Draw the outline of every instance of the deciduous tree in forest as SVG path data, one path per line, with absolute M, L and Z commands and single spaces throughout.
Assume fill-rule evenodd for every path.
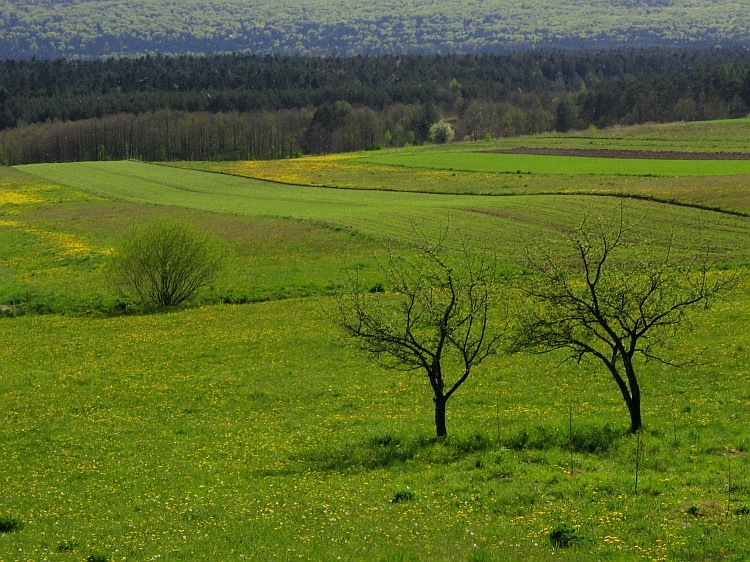
M 455 136 L 455 133 L 452 126 L 446 121 L 441 120 L 430 127 L 429 137 L 432 142 L 444 144 L 452 141 Z

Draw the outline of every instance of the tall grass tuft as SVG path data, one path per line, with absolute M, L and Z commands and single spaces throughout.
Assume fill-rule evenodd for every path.
M 22 521 L 14 517 L 2 516 L 4 517 L 0 517 L 0 533 L 10 533 L 18 531 L 22 529 L 24 525 Z

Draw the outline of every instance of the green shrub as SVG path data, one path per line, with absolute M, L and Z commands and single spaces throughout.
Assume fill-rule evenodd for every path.
M 560 522 L 555 525 L 550 532 L 549 539 L 553 547 L 558 548 L 568 548 L 582 541 L 582 537 L 577 529 L 568 523 Z
M 376 293 L 383 293 L 386 291 L 382 282 L 378 282 L 374 284 L 374 285 L 370 287 L 369 292 L 373 294 Z
M 430 458 L 431 462 L 441 463 L 454 461 L 456 456 L 435 438 L 420 436 L 403 439 L 391 433 L 385 433 L 349 443 L 340 449 L 320 448 L 310 452 L 304 458 L 328 470 L 340 470 L 354 468 L 376 469 L 389 467 L 418 458 L 422 459 L 426 456 Z M 434 450 L 437 445 L 442 448 L 438 451 Z
M 531 449 L 544 450 L 552 448 L 560 445 L 559 440 L 553 431 L 544 426 L 537 426 L 529 430 L 524 427 L 517 433 L 502 441 L 506 447 L 516 450 Z
M 134 228 L 122 242 L 112 261 L 111 272 L 115 284 L 126 298 L 137 298 L 147 308 L 164 308 L 178 306 L 192 297 L 199 289 L 209 286 L 218 276 L 225 264 L 227 256 L 223 248 L 210 236 L 187 223 L 170 219 L 160 219 Z
M 399 491 L 395 493 L 393 497 L 390 501 L 395 504 L 407 501 L 415 500 L 415 494 L 409 490 L 404 491 Z
M 474 433 L 465 438 L 450 438 L 448 442 L 456 452 L 458 454 L 464 454 L 487 450 L 491 448 L 492 444 L 491 440 L 484 435 L 478 433 Z
M 23 523 L 19 519 L 11 517 L 0 517 L 0 533 L 9 533 L 21 530 L 23 527 Z

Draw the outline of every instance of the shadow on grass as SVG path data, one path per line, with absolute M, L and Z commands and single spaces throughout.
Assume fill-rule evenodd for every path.
M 386 468 L 414 461 L 435 464 L 447 464 L 461 459 L 472 453 L 490 450 L 497 444 L 481 434 L 474 434 L 467 437 L 450 437 L 443 439 L 435 437 L 417 436 L 404 438 L 390 433 L 366 437 L 360 441 L 348 443 L 338 450 L 320 449 L 311 452 L 303 459 L 324 470 L 365 469 Z
M 596 453 L 604 453 L 608 451 L 623 437 L 627 434 L 625 429 L 614 427 L 608 423 L 603 425 L 583 425 L 574 427 L 572 432 L 564 432 L 544 426 L 537 426 L 530 429 L 524 428 L 511 435 L 500 439 L 499 444 L 507 448 L 515 450 L 533 449 L 542 450 L 555 448 L 566 449 L 572 448 L 575 452 Z
M 0 533 L 5 534 L 20 531 L 25 526 L 21 520 L 14 517 L 0 516 Z
M 498 450 L 544 450 L 556 448 L 566 450 L 572 447 L 574 451 L 589 453 L 604 453 L 611 449 L 627 433 L 609 425 L 597 426 L 584 426 L 574 429 L 571 436 L 541 425 L 530 430 L 522 429 L 514 434 L 492 438 L 478 432 L 465 436 L 452 436 L 442 439 L 436 437 L 418 436 L 402 437 L 392 433 L 369 436 L 334 449 L 321 447 L 308 452 L 301 460 L 323 470 L 380 469 L 413 462 L 432 464 L 448 464 L 459 461 L 475 454 Z

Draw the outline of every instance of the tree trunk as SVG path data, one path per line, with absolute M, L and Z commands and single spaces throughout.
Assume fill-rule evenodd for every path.
M 629 357 L 625 357 L 623 361 L 628 381 L 627 384 L 613 362 L 608 367 L 620 390 L 629 412 L 631 421 L 630 432 L 633 433 L 639 432 L 642 427 L 641 412 L 641 397 L 639 384 L 631 361 Z
M 629 354 L 624 357 L 624 364 L 630 390 L 630 397 L 627 404 L 631 419 L 631 424 L 630 433 L 636 433 L 641 430 L 642 426 L 641 413 L 641 397 L 640 388 L 632 361 L 632 354 Z
M 439 438 L 443 438 L 447 436 L 446 419 L 446 409 L 447 399 L 444 397 L 439 397 L 437 396 L 433 399 L 435 404 L 435 424 L 437 436 Z
M 629 410 L 631 421 L 630 433 L 636 433 L 642 429 L 640 395 L 627 401 L 628 410 Z

